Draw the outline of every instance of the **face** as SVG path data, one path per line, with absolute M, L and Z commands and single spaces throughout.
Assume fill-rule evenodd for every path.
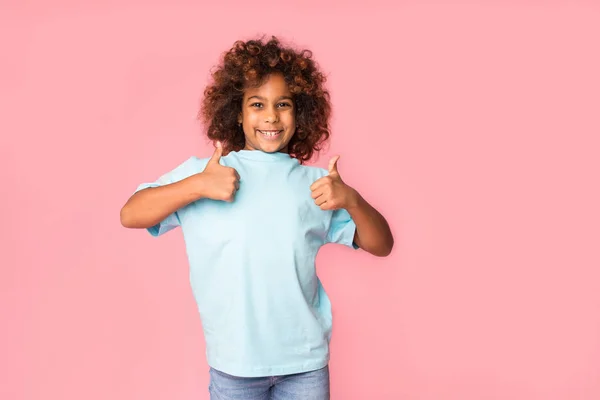
M 296 127 L 295 120 L 295 107 L 291 94 L 282 74 L 271 74 L 261 87 L 247 89 L 244 94 L 242 105 L 242 111 L 238 117 L 238 123 L 242 123 L 245 139 L 245 150 L 259 150 L 270 153 L 277 152 L 288 152 L 288 144 L 295 132 Z

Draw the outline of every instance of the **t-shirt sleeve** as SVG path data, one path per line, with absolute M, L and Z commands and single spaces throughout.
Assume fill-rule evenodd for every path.
M 344 209 L 333 210 L 332 217 L 326 239 L 328 243 L 335 243 L 342 244 L 358 250 L 358 246 L 354 242 L 354 236 L 356 231 L 356 227 L 355 223 L 348 212 Z
M 147 188 L 157 187 L 177 182 L 186 178 L 198 172 L 200 172 L 195 164 L 196 159 L 195 157 L 191 157 L 171 171 L 163 175 L 155 181 L 140 184 L 135 191 L 136 193 Z M 147 228 L 147 231 L 153 236 L 159 236 L 181 225 L 180 222 L 179 210 L 169 215 L 162 221 L 151 227 Z

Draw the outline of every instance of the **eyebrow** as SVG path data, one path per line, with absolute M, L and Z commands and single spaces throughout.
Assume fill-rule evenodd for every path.
M 284 100 L 288 100 L 293 101 L 293 98 L 289 96 L 280 96 L 277 101 Z M 259 99 L 257 100 L 265 101 L 265 98 L 264 98 L 260 96 L 256 95 L 248 98 L 247 101 L 249 101 L 254 98 Z

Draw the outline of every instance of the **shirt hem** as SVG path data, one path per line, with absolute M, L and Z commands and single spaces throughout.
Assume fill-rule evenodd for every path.
M 286 375 L 309 372 L 317 370 L 326 367 L 329 362 L 329 358 L 322 360 L 316 361 L 284 366 L 260 367 L 248 369 L 241 366 L 225 366 L 213 360 L 208 360 L 208 364 L 211 368 L 230 375 L 238 377 L 260 377 Z

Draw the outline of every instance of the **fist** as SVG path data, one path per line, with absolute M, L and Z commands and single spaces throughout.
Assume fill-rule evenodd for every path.
M 232 202 L 239 187 L 240 176 L 234 168 L 224 166 L 219 163 L 223 150 L 221 145 L 218 141 L 215 151 L 208 162 L 203 172 L 199 174 L 202 178 L 203 195 L 202 197 L 221 201 Z
M 357 194 L 355 190 L 343 182 L 337 168 L 337 162 L 341 156 L 335 156 L 330 160 L 327 175 L 315 181 L 310 188 L 311 192 L 311 196 L 314 200 L 315 204 L 323 210 L 333 210 L 352 207 L 357 201 Z

